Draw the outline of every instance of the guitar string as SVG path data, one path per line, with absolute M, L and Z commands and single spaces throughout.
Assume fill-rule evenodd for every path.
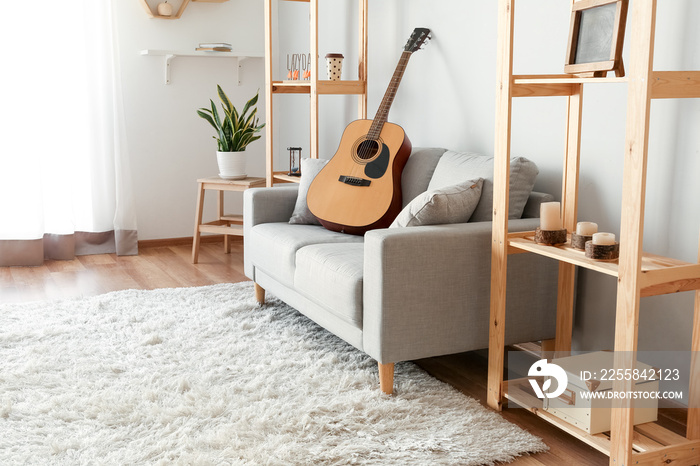
M 379 138 L 382 129 L 388 118 L 388 112 L 397 92 L 411 54 L 412 53 L 404 50 L 390 82 L 390 85 L 382 101 L 368 133 L 369 138 L 360 144 L 360 150 L 358 154 L 361 160 L 367 160 L 376 154 L 371 153 L 374 148 L 373 144 L 362 144 L 367 141 L 371 140 L 377 143 L 376 151 L 379 151 Z

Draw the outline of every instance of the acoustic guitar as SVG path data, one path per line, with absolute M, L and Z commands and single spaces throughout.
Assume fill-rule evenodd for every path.
M 401 182 L 402 171 L 411 153 L 411 144 L 403 129 L 398 125 L 387 122 L 389 112 L 411 54 L 420 49 L 429 36 L 430 30 L 426 28 L 416 28 L 407 42 L 398 64 L 374 120 L 357 120 L 349 124 L 344 131 L 337 151 L 311 183 L 307 196 L 307 203 L 310 210 L 328 230 L 360 235 L 371 229 L 388 227 L 402 209 Z

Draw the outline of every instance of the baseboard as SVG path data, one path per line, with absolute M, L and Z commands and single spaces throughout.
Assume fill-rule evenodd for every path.
M 168 238 L 160 239 L 142 240 L 138 241 L 138 247 L 141 248 L 166 247 L 188 245 L 192 245 L 193 241 L 193 237 L 180 237 L 176 238 Z M 223 243 L 224 235 L 207 235 L 201 237 L 200 244 L 209 243 Z M 229 241 L 236 242 L 242 242 L 242 236 L 235 236 L 229 235 Z

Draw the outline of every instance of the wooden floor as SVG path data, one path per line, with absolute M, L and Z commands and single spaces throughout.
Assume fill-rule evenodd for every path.
M 222 242 L 204 242 L 201 246 L 198 264 L 191 264 L 191 243 L 182 240 L 179 244 L 152 243 L 141 246 L 138 256 L 118 257 L 112 254 L 104 255 L 81 256 L 71 261 L 48 261 L 41 267 L 0 267 L 0 303 L 18 302 L 86 296 L 124 289 L 149 289 L 169 287 L 186 287 L 247 280 L 243 271 L 243 247 L 240 239 L 233 239 L 231 254 L 224 254 Z M 548 452 L 520 458 L 511 465 L 608 465 L 607 457 L 523 409 L 509 408 L 502 412 L 503 417 L 539 437 L 551 448 Z M 487 351 L 478 351 L 416 361 L 425 370 L 485 405 L 487 373 Z M 685 434 L 686 410 L 669 408 L 660 410 L 660 424 L 680 434 Z

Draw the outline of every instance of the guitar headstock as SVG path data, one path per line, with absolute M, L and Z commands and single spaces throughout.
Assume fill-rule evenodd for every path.
M 420 49 L 425 42 L 430 39 L 430 29 L 426 28 L 415 28 L 413 32 L 407 42 L 404 48 L 404 51 L 412 53 Z

